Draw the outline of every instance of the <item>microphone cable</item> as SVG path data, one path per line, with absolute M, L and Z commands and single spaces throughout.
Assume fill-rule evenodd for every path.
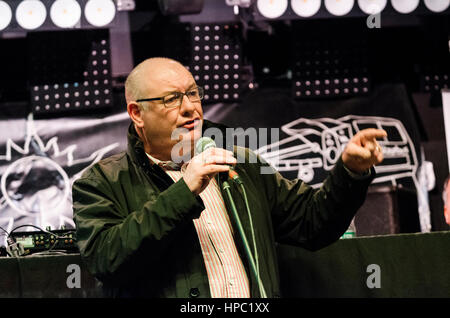
M 246 193 L 242 181 L 239 182 L 233 179 L 238 183 L 243 191 L 243 195 L 246 207 L 247 212 L 249 216 L 250 225 L 254 248 L 255 257 L 253 257 L 250 247 L 241 222 L 230 190 L 230 186 L 228 181 L 224 181 L 222 187 L 227 195 L 230 202 L 232 212 L 237 224 L 238 230 L 241 237 L 243 241 L 245 251 L 249 260 L 251 269 L 253 273 L 256 278 L 261 297 L 263 298 L 267 298 L 267 295 L 260 277 L 259 270 L 259 264 L 257 251 L 256 247 L 256 243 L 252 219 L 250 212 L 249 206 Z
M 259 291 L 262 298 L 267 298 L 267 295 L 260 277 L 258 252 L 256 246 L 256 239 L 254 230 L 252 217 L 244 185 L 237 172 L 231 167 L 228 174 L 229 179 L 233 180 L 240 188 L 242 193 L 250 223 L 250 229 L 253 241 L 254 256 L 252 253 L 246 236 L 241 223 L 230 189 L 230 184 L 225 180 L 222 184 L 222 189 L 227 194 L 231 207 L 232 213 L 237 225 L 239 233 L 243 242 L 245 251 L 249 260 L 251 269 L 257 281 Z M 212 138 L 206 137 L 202 137 L 196 142 L 195 153 L 198 154 L 212 147 L 216 147 L 216 143 Z

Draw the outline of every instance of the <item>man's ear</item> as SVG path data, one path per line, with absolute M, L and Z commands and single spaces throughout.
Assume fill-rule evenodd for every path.
M 129 115 L 131 119 L 134 123 L 136 127 L 142 128 L 144 126 L 143 115 L 144 112 L 142 108 L 135 102 L 131 102 L 127 104 L 127 110 Z

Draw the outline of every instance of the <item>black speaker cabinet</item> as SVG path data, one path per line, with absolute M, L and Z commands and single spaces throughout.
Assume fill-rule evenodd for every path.
M 363 205 L 356 215 L 354 220 L 356 231 L 356 236 L 363 236 L 384 235 L 391 234 L 420 232 L 420 224 L 418 212 L 417 196 L 415 191 L 401 186 L 371 186 L 368 191 L 367 197 Z

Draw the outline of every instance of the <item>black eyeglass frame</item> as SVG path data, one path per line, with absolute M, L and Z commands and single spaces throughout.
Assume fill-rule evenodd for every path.
M 183 93 L 184 92 L 172 92 L 162 97 L 140 99 L 136 100 L 136 102 L 140 102 L 151 101 L 162 100 L 165 107 L 168 108 L 173 108 L 178 107 L 182 104 L 182 100 L 184 96 L 187 96 L 190 101 L 192 102 L 187 94 L 192 91 L 192 90 L 197 89 L 200 97 L 199 101 L 203 99 L 204 95 L 204 91 L 203 87 L 197 86 L 196 86 Z M 169 107 L 165 104 L 164 100 L 166 97 L 171 95 L 172 94 L 179 94 L 179 98 L 180 104 L 179 106 L 175 106 Z

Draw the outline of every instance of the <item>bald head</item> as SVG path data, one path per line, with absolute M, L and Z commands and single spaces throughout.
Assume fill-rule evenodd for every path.
M 192 142 L 191 148 L 195 147 L 193 141 L 199 138 L 203 121 L 203 112 L 201 102 L 201 98 L 195 99 L 192 94 L 185 94 L 197 87 L 194 77 L 181 63 L 171 59 L 158 57 L 145 60 L 134 68 L 127 78 L 125 86 L 125 92 L 127 103 L 127 111 L 134 124 L 135 129 L 143 143 L 145 151 L 149 154 L 161 160 L 171 160 L 171 152 L 174 146 L 181 140 L 187 143 Z M 176 107 L 169 107 L 160 99 L 176 92 L 181 94 L 180 104 Z M 139 102 L 135 100 L 154 99 Z M 178 134 L 174 139 L 173 135 L 174 131 Z M 180 128 L 183 128 L 180 135 Z
M 168 69 L 173 69 L 177 71 L 184 71 L 189 72 L 182 64 L 175 60 L 163 57 L 154 57 L 143 61 L 134 68 L 129 74 L 125 83 L 125 96 L 127 104 L 140 98 L 145 98 L 149 97 L 144 95 L 148 89 L 148 86 L 158 79 L 162 73 L 167 72 Z

